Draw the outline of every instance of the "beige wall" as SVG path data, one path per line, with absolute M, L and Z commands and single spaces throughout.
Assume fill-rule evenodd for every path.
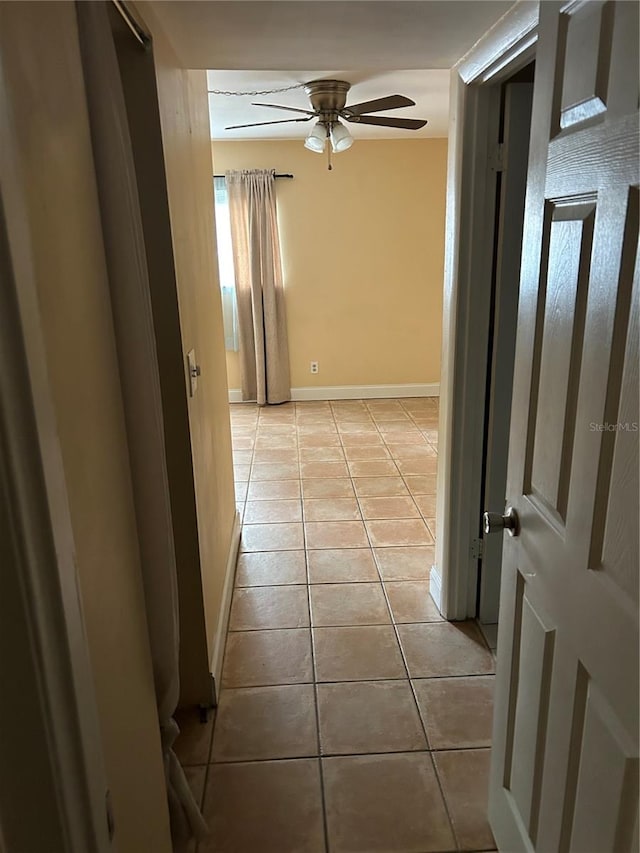
M 334 157 L 334 171 L 327 172 L 326 158 L 305 150 L 301 141 L 213 142 L 215 173 L 234 168 L 274 168 L 279 172 L 294 173 L 295 179 L 276 182 L 283 257 L 292 380 L 292 387 L 439 382 L 440 365 L 447 139 L 401 140 L 357 140 L 351 149 Z M 227 353 L 229 388 L 241 387 L 237 354 Z M 319 374 L 311 376 L 308 363 L 319 361 Z
M 15 109 L 15 131 L 19 146 L 23 180 L 53 403 L 57 422 L 76 550 L 78 579 L 82 598 L 109 786 L 112 794 L 118 853 L 170 853 L 166 796 L 139 563 L 139 555 L 124 421 L 80 56 L 74 3 L 2 3 L 2 57 L 8 90 Z M 29 732 L 12 732 L 11 736 L 29 738 Z
M 223 587 L 235 516 L 232 459 L 222 316 L 214 243 L 212 171 L 206 77 L 205 72 L 181 69 L 149 6 L 141 3 L 141 12 L 153 35 L 163 140 L 184 356 L 193 348 L 202 371 L 195 396 L 188 402 L 194 469 L 207 640 L 210 660 L 220 622 Z

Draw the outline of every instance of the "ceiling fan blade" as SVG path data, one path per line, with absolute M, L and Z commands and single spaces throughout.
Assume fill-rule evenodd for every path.
M 313 116 L 308 117 L 284 120 L 279 120 L 262 122 L 228 126 L 224 128 L 225 130 L 245 128 L 258 126 L 279 124 L 281 123 L 302 122 L 306 122 L 311 120 Z
M 272 108 L 277 109 L 302 113 L 312 116 L 316 115 L 316 113 L 309 110 L 304 109 L 294 108 L 286 106 L 264 103 L 253 103 L 252 101 L 252 105 L 257 106 L 263 106 Z
M 347 105 L 342 112 L 349 115 L 361 115 L 365 113 L 375 112 L 390 109 L 395 109 L 415 105 L 414 101 L 404 96 L 398 95 L 393 95 L 353 105 Z
M 345 117 L 347 121 L 355 123 L 398 128 L 403 129 L 417 130 L 423 127 L 427 124 L 427 120 L 404 118 L 398 118 L 383 116 L 354 116 L 352 117 Z

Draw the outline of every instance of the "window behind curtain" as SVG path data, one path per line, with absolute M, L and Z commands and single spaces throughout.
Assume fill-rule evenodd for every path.
M 226 350 L 238 351 L 238 328 L 236 295 L 230 220 L 226 181 L 224 177 L 214 177 L 214 192 L 215 214 L 219 276 L 222 300 L 225 346 Z

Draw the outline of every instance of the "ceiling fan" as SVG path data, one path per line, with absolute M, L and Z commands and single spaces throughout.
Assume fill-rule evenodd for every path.
M 330 142 L 329 157 L 332 150 L 336 153 L 346 150 L 353 144 L 353 139 L 348 129 L 340 120 L 350 123 L 371 125 L 411 130 L 417 130 L 427 125 L 427 120 L 419 119 L 368 115 L 385 110 L 391 110 L 415 105 L 414 101 L 402 95 L 393 95 L 347 106 L 346 101 L 351 84 L 343 80 L 321 79 L 305 83 L 304 88 L 311 104 L 312 110 L 272 104 L 257 103 L 252 104 L 302 114 L 302 117 L 230 126 L 225 130 L 285 123 L 302 122 L 317 120 L 303 144 L 310 150 L 321 154 L 324 150 L 328 138 Z

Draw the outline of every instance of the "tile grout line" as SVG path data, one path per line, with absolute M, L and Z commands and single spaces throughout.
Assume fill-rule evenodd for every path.
M 334 408 L 329 405 L 333 418 L 343 454 L 345 458 L 349 481 L 357 503 L 366 537 L 373 557 L 376 570 L 382 589 L 391 624 L 400 651 L 407 677 L 400 679 L 367 679 L 371 680 L 392 680 L 403 681 L 408 680 L 411 688 L 415 706 L 423 729 L 427 746 L 427 750 L 404 750 L 404 752 L 428 752 L 431 756 L 431 763 L 434 768 L 438 785 L 453 834 L 457 849 L 461 849 L 456 836 L 448 806 L 433 757 L 425 726 L 412 682 L 407 661 L 398 631 L 398 626 L 394 618 L 392 608 L 388 596 L 385 584 L 364 517 L 360 497 L 355 490 L 354 478 L 349 467 L 344 450 L 346 446 L 343 442 L 342 435 L 339 431 Z M 306 535 L 306 522 L 304 510 L 304 501 L 302 487 L 302 475 L 299 443 L 298 438 L 297 426 L 294 421 L 295 428 L 298 466 L 300 485 L 300 493 L 302 521 L 302 527 L 306 572 L 307 604 L 309 616 L 309 629 L 311 636 L 311 649 L 314 680 L 315 711 L 316 715 L 318 752 L 321 780 L 322 804 L 325 835 L 325 845 L 328 845 L 328 839 L 326 809 L 324 791 L 324 781 L 322 771 L 322 757 L 320 737 L 320 726 L 317 691 L 319 683 L 317 677 L 315 662 L 315 647 L 313 635 L 313 628 L 311 615 L 312 611 L 310 598 L 311 586 L 309 572 L 308 554 L 309 550 Z M 406 489 L 421 519 L 431 535 L 431 531 L 427 524 L 425 516 L 416 503 L 415 497 L 399 467 L 396 459 L 391 458 Z M 376 429 L 382 440 L 384 449 L 389 452 L 385 436 L 380 430 L 370 409 L 364 403 L 364 407 L 374 422 Z M 418 430 L 425 438 L 428 445 L 432 446 L 422 431 L 415 422 L 410 412 L 400 402 L 400 407 L 408 416 Z M 248 492 L 252 469 L 250 466 L 249 481 L 245 498 L 245 506 L 248 499 Z M 359 626 L 319 626 L 323 627 L 361 627 Z M 361 753 L 364 754 L 398 754 L 395 752 L 389 753 Z M 297 404 L 294 404 L 294 419 L 297 414 Z M 209 747 L 211 752 L 213 740 L 213 730 Z M 267 760 L 292 760 L 282 758 L 280 759 L 264 759 Z M 257 440 L 257 434 L 254 443 L 254 454 Z M 382 546 L 386 547 L 403 547 L 401 546 Z M 246 553 L 261 553 L 259 552 L 244 552 Z M 289 585 L 276 585 L 280 586 L 291 586 Z M 343 752 L 336 755 L 344 755 Z M 401 623 L 405 624 L 415 624 L 413 623 Z
M 424 735 L 430 762 L 435 776 L 456 848 L 458 851 L 460 847 L 454 828 L 452 817 L 432 752 L 426 726 L 420 709 L 405 653 L 398 629 L 394 619 L 386 588 L 382 580 L 380 568 L 369 536 L 369 532 L 365 524 L 365 531 L 373 553 L 376 566 L 392 621 L 393 629 L 407 675 L 408 680 L 415 707 Z M 402 475 L 399 468 L 400 477 Z M 407 485 L 403 478 L 406 487 Z
M 306 577 L 307 605 L 309 617 L 309 636 L 313 684 L 314 706 L 316 725 L 316 737 L 318 769 L 320 786 L 320 803 L 322 814 L 323 836 L 325 853 L 329 852 L 329 840 L 328 819 L 326 805 L 326 797 L 323 766 L 322 761 L 322 748 L 320 734 L 320 721 L 317 678 L 315 655 L 315 647 L 312 624 L 311 586 L 310 582 L 306 526 L 303 522 L 303 540 Z M 301 509 L 304 520 L 304 505 L 302 489 L 302 482 L 300 479 Z M 297 414 L 297 404 L 295 404 L 294 414 Z M 296 442 L 298 440 L 296 429 Z

